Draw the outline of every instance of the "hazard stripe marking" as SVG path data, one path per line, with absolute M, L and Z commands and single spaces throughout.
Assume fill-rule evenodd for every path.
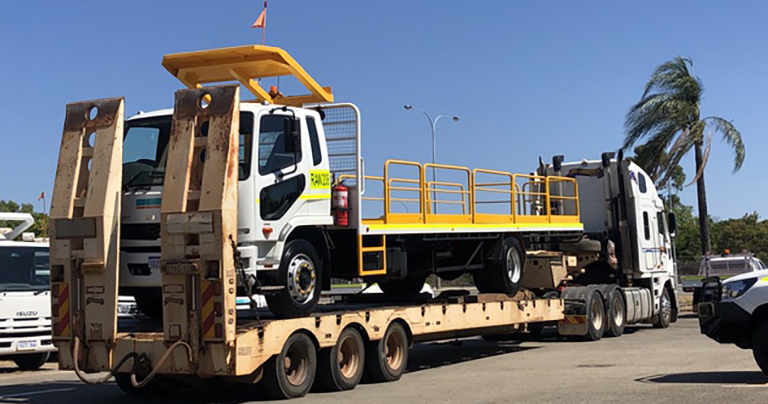
M 202 326 L 204 338 L 211 338 L 215 337 L 214 328 L 214 312 L 213 308 L 214 304 L 212 297 L 213 297 L 213 282 L 204 281 L 202 300 L 203 305 L 202 314 L 203 322 Z
M 69 289 L 67 283 L 60 283 L 60 291 L 58 300 L 59 304 L 58 316 L 59 320 L 58 325 L 58 336 L 69 336 L 69 321 L 70 323 L 69 314 Z

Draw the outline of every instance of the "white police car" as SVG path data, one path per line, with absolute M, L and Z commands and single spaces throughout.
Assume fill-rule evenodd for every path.
M 700 328 L 702 333 L 721 343 L 732 343 L 744 349 L 752 349 L 756 362 L 763 372 L 768 374 L 768 269 L 734 276 L 722 282 L 719 278 L 708 278 L 703 281 L 701 301 L 698 307 Z

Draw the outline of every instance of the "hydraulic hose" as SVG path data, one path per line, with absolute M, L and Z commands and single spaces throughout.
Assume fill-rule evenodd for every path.
M 105 383 L 116 374 L 121 367 L 130 359 L 138 360 L 142 356 L 136 352 L 131 352 L 127 354 L 103 377 L 92 378 L 88 378 L 84 372 L 79 368 L 79 361 L 80 341 L 79 337 L 75 336 L 73 352 L 73 359 L 75 371 L 78 378 L 86 384 L 97 385 Z M 167 361 L 174 349 L 180 346 L 184 346 L 190 358 L 192 357 L 192 349 L 190 345 L 183 340 L 179 340 L 172 344 L 161 357 L 147 376 L 140 381 L 137 380 L 135 370 L 132 370 L 130 379 L 133 386 L 138 389 L 143 387 L 149 383 L 155 376 L 164 363 Z

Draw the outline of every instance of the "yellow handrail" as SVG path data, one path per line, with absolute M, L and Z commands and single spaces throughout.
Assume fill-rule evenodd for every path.
M 384 165 L 384 175 L 380 177 L 376 176 L 366 176 L 362 179 L 383 182 L 383 197 L 365 196 L 363 200 L 384 202 L 383 224 L 424 224 L 439 223 L 452 224 L 473 223 L 578 223 L 580 213 L 578 185 L 574 178 L 554 176 L 543 176 L 531 174 L 513 174 L 508 172 L 482 169 L 470 169 L 466 167 L 441 164 L 422 164 L 415 162 L 399 160 L 387 160 Z M 429 181 L 425 179 L 429 170 L 449 170 L 467 175 L 466 183 L 443 181 Z M 478 204 L 508 204 L 510 213 L 478 213 Z M 395 213 L 390 207 L 393 201 L 418 205 L 418 212 Z M 418 178 L 393 177 L 390 169 L 396 167 L 411 167 Z M 462 205 L 461 213 L 437 213 L 438 204 Z M 487 193 L 500 196 L 478 201 L 478 193 Z M 451 195 L 459 195 L 459 199 L 454 198 L 445 200 L 438 199 L 438 194 Z M 418 193 L 418 196 L 394 196 L 392 192 L 409 193 Z M 486 181 L 479 181 L 479 175 L 492 176 Z M 350 175 L 341 175 L 338 180 L 355 177 Z

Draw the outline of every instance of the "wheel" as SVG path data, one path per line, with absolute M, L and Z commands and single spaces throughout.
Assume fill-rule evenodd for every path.
M 663 290 L 660 302 L 660 309 L 658 313 L 652 317 L 651 322 L 655 328 L 666 328 L 670 325 L 672 317 L 672 303 L 670 298 L 669 291 L 665 286 Z
M 321 261 L 317 252 L 310 242 L 297 238 L 286 245 L 281 263 L 276 273 L 278 285 L 285 287 L 274 295 L 267 295 L 266 300 L 270 310 L 277 318 L 289 318 L 304 317 L 312 313 L 319 301 L 321 293 L 320 287 L 321 271 Z
M 753 351 L 753 355 L 758 365 L 763 372 L 768 376 L 768 319 L 765 319 L 753 331 L 751 345 Z
M 624 334 L 623 333 L 626 325 L 626 305 L 623 294 L 618 286 L 614 285 L 606 285 L 601 290 L 606 298 L 605 303 L 606 318 L 607 322 L 604 335 L 612 337 L 618 337 Z
M 39 353 L 23 355 L 15 356 L 13 359 L 14 363 L 18 366 L 19 369 L 28 371 L 31 370 L 36 370 L 42 367 L 46 363 L 50 356 L 50 352 L 45 352 L 43 353 Z
M 295 333 L 288 338 L 279 354 L 272 357 L 265 363 L 262 382 L 265 390 L 273 399 L 284 399 L 302 397 L 308 393 L 314 383 L 317 367 L 317 354 L 314 343 L 305 333 Z
M 412 296 L 420 293 L 424 286 L 427 276 L 426 274 L 416 274 L 418 275 L 409 276 L 403 279 L 382 281 L 384 282 L 377 282 L 383 293 L 390 295 L 401 296 Z
M 404 372 L 407 364 L 409 351 L 409 342 L 407 333 L 403 325 L 397 322 L 392 322 L 381 340 L 370 342 L 367 347 L 365 368 L 366 378 L 373 382 L 389 382 L 399 380 Z
M 598 290 L 594 289 L 589 292 L 585 303 L 586 309 L 587 334 L 583 337 L 586 341 L 597 341 L 601 339 L 604 334 L 606 325 L 605 316 L 605 308 L 602 296 Z
M 363 374 L 365 361 L 365 350 L 363 338 L 355 328 L 349 327 L 342 331 L 334 347 L 321 350 L 319 354 L 318 369 L 318 381 L 322 389 L 328 391 L 341 391 L 354 389 L 361 379 Z
M 162 291 L 158 288 L 157 291 L 148 291 L 140 293 L 137 293 L 133 296 L 136 302 L 137 308 L 140 312 L 148 317 L 155 319 L 162 319 L 163 313 Z
M 487 272 L 485 267 L 481 270 L 477 270 L 472 273 L 473 280 L 476 287 L 479 293 L 493 293 L 494 291 L 490 280 Z
M 501 254 L 496 256 L 502 259 L 491 259 L 487 261 L 487 265 L 484 269 L 487 277 L 487 285 L 492 292 L 514 295 L 520 290 L 524 263 L 524 256 L 523 249 L 517 239 L 512 237 L 506 237 L 501 244 Z

